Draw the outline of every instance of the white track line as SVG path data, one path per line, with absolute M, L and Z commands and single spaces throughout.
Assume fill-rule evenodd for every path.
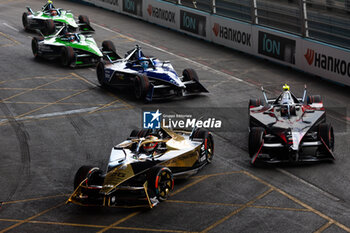
M 136 39 L 121 33 L 120 33 L 108 28 L 95 23 L 92 23 L 92 24 L 105 30 L 124 37 L 131 39 L 141 44 L 143 44 L 147 46 L 157 50 L 171 55 L 184 60 L 193 64 L 205 70 L 208 70 L 214 73 L 231 79 L 236 81 L 244 83 L 250 86 L 254 86 L 255 87 L 254 85 L 241 79 L 223 72 L 212 68 L 190 59 L 173 53 L 166 50 L 162 49 L 150 44 Z
M 3 23 L 3 25 L 9 28 L 18 32 L 20 31 L 16 28 L 6 23 Z

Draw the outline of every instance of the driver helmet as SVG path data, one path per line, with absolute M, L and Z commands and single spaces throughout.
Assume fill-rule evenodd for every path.
M 145 152 L 152 153 L 155 149 L 158 144 L 158 142 L 148 142 L 150 143 L 146 143 L 143 145 L 143 149 Z M 150 141 L 151 139 L 151 141 L 158 140 L 158 137 L 151 135 L 150 135 L 145 138 L 146 141 Z
M 139 58 L 140 64 L 143 68 L 143 69 L 147 69 L 149 65 L 149 62 L 147 58 L 145 57 L 141 57 Z
M 53 9 L 48 10 L 50 11 L 50 15 L 53 16 L 57 16 L 57 10 Z
M 54 8 L 52 0 L 48 0 L 47 3 L 47 9 L 53 9 Z
M 74 42 L 75 38 L 74 34 L 72 33 L 68 33 L 70 32 L 66 33 L 65 32 L 65 37 L 66 37 L 68 41 L 73 42 Z
M 290 88 L 286 83 L 283 87 L 283 91 L 281 99 L 281 104 L 285 105 L 289 105 L 294 104 L 294 103 L 293 99 L 289 90 L 290 90 Z

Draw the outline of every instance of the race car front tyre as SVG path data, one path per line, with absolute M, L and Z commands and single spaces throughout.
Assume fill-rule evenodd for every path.
M 39 42 L 44 40 L 44 38 L 42 37 L 33 37 L 32 42 L 32 51 L 35 59 L 36 57 L 36 59 L 39 58 Z
M 56 28 L 53 20 L 51 19 L 47 19 L 49 20 L 45 20 L 44 23 L 44 28 L 42 29 L 42 33 L 46 36 L 53 34 L 56 30 Z
M 149 81 L 147 77 L 148 76 L 142 75 L 136 75 L 134 81 L 134 92 L 136 99 L 140 100 L 141 99 L 145 99 L 146 96 L 149 89 Z
M 202 139 L 203 141 L 203 143 L 201 147 L 201 153 L 199 157 L 199 161 L 197 162 L 201 163 L 204 161 L 208 162 L 206 163 L 211 163 L 214 155 L 214 140 L 212 135 L 208 130 L 201 128 L 197 128 L 193 133 L 192 139 Z M 205 156 L 205 160 L 202 160 L 203 156 Z
M 151 168 L 148 175 L 148 190 L 150 197 L 154 196 L 160 201 L 166 201 L 171 191 L 173 190 L 174 186 L 174 180 L 173 175 L 170 169 L 166 167 L 158 166 Z
M 79 21 L 79 23 L 84 24 L 90 25 L 90 22 L 88 16 L 83 15 L 79 15 L 78 19 Z
M 319 125 L 318 134 L 319 140 L 321 140 L 322 139 L 324 143 L 325 143 L 329 150 L 333 151 L 334 149 L 334 144 L 335 144 L 333 128 L 330 124 L 324 123 L 323 123 Z
M 183 70 L 183 79 L 184 83 L 186 81 L 194 81 L 199 82 L 199 78 L 195 70 L 190 68 L 188 68 Z
M 314 95 L 312 96 L 307 96 L 307 104 L 320 103 L 322 103 L 322 99 L 320 95 Z
M 103 182 L 102 177 L 102 172 L 99 168 L 91 166 L 81 166 L 76 173 L 74 179 L 74 191 L 81 183 L 81 182 L 88 178 L 86 186 L 87 185 L 102 185 Z
M 104 81 L 105 77 L 105 64 L 103 62 L 99 62 L 97 65 L 96 69 L 97 77 L 98 81 L 101 86 L 104 86 L 105 85 Z
M 28 15 L 32 14 L 29 12 L 24 12 L 22 16 L 22 20 L 23 26 L 26 31 L 29 30 L 28 23 Z
M 251 158 L 257 153 L 260 151 L 263 144 L 263 138 L 265 131 L 265 129 L 260 127 L 252 127 L 249 133 L 249 138 L 248 145 L 249 155 Z
M 75 53 L 72 47 L 62 47 L 60 59 L 61 59 L 61 64 L 64 66 L 70 66 L 73 62 L 75 59 Z

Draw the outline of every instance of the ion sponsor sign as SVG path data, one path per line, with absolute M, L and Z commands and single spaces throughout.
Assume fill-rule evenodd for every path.
M 259 30 L 258 37 L 258 53 L 263 55 L 277 59 L 291 64 L 295 64 L 295 53 L 296 41 L 288 38 L 282 37 Z
M 252 34 L 251 25 L 239 22 L 234 20 L 226 19 L 219 17 L 212 16 L 211 25 L 211 40 L 215 43 L 219 44 L 245 52 L 253 54 L 253 38 Z
M 137 16 L 142 17 L 143 15 L 142 9 L 143 3 L 142 5 L 143 1 L 141 0 L 123 0 L 122 12 L 126 13 Z
M 207 20 L 206 16 L 201 15 L 193 13 L 188 11 L 182 10 L 180 10 L 180 29 L 203 37 L 206 37 L 206 26 Z

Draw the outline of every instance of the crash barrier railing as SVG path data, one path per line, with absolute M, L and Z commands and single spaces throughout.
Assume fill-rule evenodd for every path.
M 240 20 L 254 24 L 261 25 L 288 32 L 308 38 L 312 38 L 318 40 L 347 48 L 350 48 L 350 0 L 163 0 L 165 1 L 226 17 Z
M 315 35 L 327 35 L 349 41 L 349 37 L 345 35 L 339 36 L 332 35 L 332 30 L 322 34 L 322 27 L 318 28 L 314 25 L 311 27 L 313 21 L 305 19 L 310 19 L 303 9 L 305 24 L 300 26 L 298 19 L 292 21 L 293 17 L 282 17 L 282 10 L 267 6 L 274 0 L 264 1 L 265 10 L 273 13 L 266 13 L 266 17 L 262 16 L 262 1 L 241 0 L 234 1 L 214 0 L 197 1 L 195 6 L 191 0 L 167 0 L 71 0 L 89 3 L 110 10 L 137 18 L 221 45 L 300 70 L 321 77 L 350 86 L 350 49 L 325 43 L 314 39 Z M 295 7 L 295 11 L 285 10 L 286 14 L 298 16 L 301 10 Z M 284 6 L 297 4 L 293 1 L 286 1 Z M 222 2 L 231 4 L 236 3 L 236 8 L 229 7 Z M 312 6 L 317 10 L 316 0 L 312 0 Z M 332 26 L 336 32 L 340 31 L 341 25 L 336 29 Z M 280 25 L 286 26 L 284 31 Z M 249 4 L 253 4 L 253 7 L 248 8 Z M 232 12 L 237 14 L 232 18 Z M 228 13 L 231 17 L 223 16 Z M 251 14 L 250 10 L 257 11 Z M 305 8 L 307 2 L 303 1 Z M 279 29 L 273 24 L 278 24 Z M 275 20 L 271 20 L 273 15 Z

